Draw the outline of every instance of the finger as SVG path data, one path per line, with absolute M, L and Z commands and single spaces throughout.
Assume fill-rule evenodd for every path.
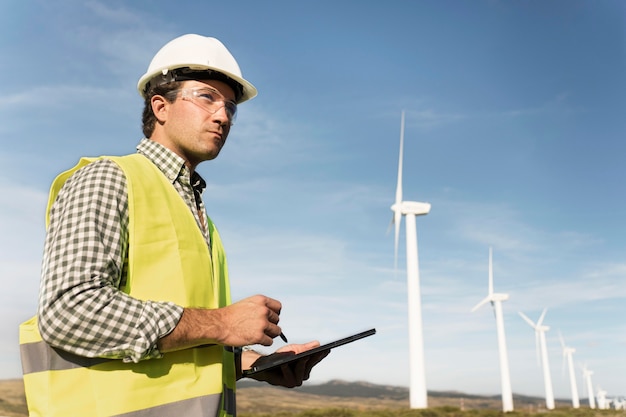
M 302 347 L 302 351 L 306 351 L 311 349 L 316 348 L 320 346 L 320 342 L 318 341 L 311 341 L 301 345 Z
M 263 346 L 271 346 L 273 343 L 273 338 L 265 334 L 266 335 L 262 336 L 260 340 L 253 343 L 257 343 Z
M 274 324 L 276 324 L 278 323 L 280 318 L 279 315 L 279 314 L 268 308 L 267 311 L 267 317 L 268 321 Z
M 267 307 L 278 315 L 280 315 L 282 308 L 282 304 L 277 300 L 273 299 L 269 297 L 266 297 L 265 302 L 266 307 Z
M 263 331 L 262 341 L 257 343 L 267 346 L 271 346 L 275 338 L 279 336 L 282 331 L 280 327 L 274 324 L 269 323 Z
M 282 347 L 277 350 L 277 352 L 285 352 L 289 351 L 298 354 L 320 346 L 320 344 L 317 340 L 303 344 L 289 344 Z

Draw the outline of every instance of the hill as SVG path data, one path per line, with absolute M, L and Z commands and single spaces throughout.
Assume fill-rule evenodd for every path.
M 367 382 L 350 382 L 335 380 L 322 384 L 309 384 L 293 389 L 275 387 L 249 380 L 243 380 L 238 383 L 237 401 L 239 414 L 253 416 L 258 414 L 275 415 L 282 413 L 295 413 L 311 410 L 330 409 L 369 410 L 400 410 L 409 408 L 409 388 L 402 387 L 372 384 Z M 428 392 L 429 408 L 447 407 L 457 410 L 500 410 L 501 404 L 499 396 L 482 396 L 450 391 L 444 392 Z M 22 379 L 14 380 L 0 380 L 0 417 L 26 417 L 27 412 Z M 514 395 L 514 402 L 516 410 L 532 413 L 544 411 L 542 398 Z M 563 400 L 557 400 L 557 408 L 568 408 L 570 403 Z
M 283 411 L 293 412 L 316 408 L 348 408 L 358 410 L 409 409 L 409 390 L 405 387 L 378 385 L 367 382 L 350 382 L 335 380 L 320 384 L 309 384 L 293 389 L 288 389 L 280 387 L 273 387 L 255 381 L 243 380 L 238 383 L 238 409 L 242 412 L 261 412 L 265 413 Z M 488 396 L 475 395 L 452 391 L 428 391 L 428 407 L 454 407 L 462 410 L 479 409 L 501 410 L 501 405 L 500 395 Z M 516 409 L 533 412 L 545 410 L 545 402 L 542 398 L 519 395 L 514 395 L 514 404 Z M 564 400 L 556 400 L 556 406 L 560 408 L 566 408 L 570 406 L 571 402 Z

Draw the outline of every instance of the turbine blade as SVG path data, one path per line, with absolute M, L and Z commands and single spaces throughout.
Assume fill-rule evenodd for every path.
M 391 230 L 394 223 L 394 221 L 395 215 L 392 215 L 392 216 L 387 229 L 386 232 L 387 236 L 389 234 L 390 230 Z
M 400 207 L 403 195 L 402 184 L 403 160 L 404 125 L 405 115 L 404 111 L 402 111 L 401 118 L 400 147 L 399 151 L 398 170 L 397 184 L 394 209 L 394 216 L 392 220 L 395 226 L 394 249 L 394 268 L 397 269 L 398 248 L 399 244 L 399 237 L 402 214 Z
M 529 325 L 535 329 L 537 327 L 534 322 L 527 317 L 524 313 L 520 312 L 519 313 L 519 314 Z
M 537 325 L 538 327 L 541 326 L 542 323 L 546 313 L 547 312 L 547 308 L 544 308 L 544 309 L 540 317 L 537 322 Z
M 397 268 L 398 249 L 399 243 L 399 238 L 400 226 L 402 217 L 402 213 L 400 211 L 397 207 L 394 213 L 395 232 L 394 249 L 394 263 L 396 270 Z
M 565 350 L 563 351 L 562 360 L 562 364 L 561 371 L 563 379 L 565 377 L 566 369 L 566 357 Z
M 523 313 L 519 311 L 519 315 L 535 330 L 535 345 L 536 353 L 537 365 L 541 367 L 540 358 L 541 360 L 540 339 L 539 328 L 539 324 L 536 324 Z
M 480 308 L 481 307 L 485 304 L 491 301 L 491 297 L 489 296 L 488 296 L 481 301 L 475 306 L 472 308 L 471 312 L 473 312 Z
M 493 286 L 493 276 L 492 257 L 492 249 L 490 246 L 489 251 L 489 283 L 488 294 L 491 295 L 494 293 Z
M 493 294 L 493 257 L 491 247 L 489 249 L 489 295 Z
M 541 367 L 541 357 L 540 342 L 540 338 L 539 331 L 537 330 L 535 330 L 535 340 L 536 350 L 537 366 L 540 367 Z
M 402 110 L 401 121 L 400 148 L 399 152 L 398 173 L 396 193 L 396 198 L 395 203 L 398 204 L 402 201 L 403 194 L 402 185 L 403 157 L 403 150 L 404 134 L 405 114 Z

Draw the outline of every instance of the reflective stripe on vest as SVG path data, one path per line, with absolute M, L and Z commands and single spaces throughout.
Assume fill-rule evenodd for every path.
M 235 380 L 234 355 L 231 349 L 216 345 L 198 347 L 164 354 L 162 358 L 129 363 L 118 360 L 80 357 L 52 347 L 43 341 L 39 333 L 37 319 L 33 317 L 20 325 L 20 346 L 27 400 L 30 416 L 63 416 L 196 417 L 235 416 Z M 141 154 L 110 158 L 122 168 L 126 176 L 129 201 L 129 238 L 128 281 L 123 291 L 140 300 L 170 301 L 185 307 L 219 308 L 231 303 L 224 251 L 217 231 L 209 219 L 208 224 L 211 241 L 211 253 L 192 214 L 172 185 L 156 166 Z M 57 177 L 51 188 L 48 211 L 65 181 L 77 170 L 96 159 L 82 159 L 77 166 Z

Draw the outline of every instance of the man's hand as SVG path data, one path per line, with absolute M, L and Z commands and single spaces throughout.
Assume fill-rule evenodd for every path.
M 278 385 L 290 388 L 301 386 L 304 381 L 309 379 L 312 368 L 329 354 L 331 350 L 325 350 L 320 352 L 272 369 L 251 375 L 250 378 L 261 381 L 265 381 L 272 385 Z M 292 344 L 282 347 L 276 351 L 276 353 L 287 352 L 292 352 L 296 354 L 321 346 L 318 340 L 303 344 Z M 249 369 L 256 360 L 262 356 L 258 353 L 253 351 L 244 351 L 242 354 L 242 370 Z
M 282 306 L 279 301 L 262 295 L 256 295 L 219 309 L 185 308 L 179 322 L 172 332 L 159 340 L 158 348 L 162 353 L 207 344 L 217 344 L 236 347 L 257 344 L 269 346 L 273 343 L 273 339 L 281 334 L 281 328 L 277 325 Z
M 281 328 L 277 325 L 282 306 L 280 302 L 271 298 L 261 295 L 257 295 L 242 300 L 220 309 L 216 310 L 219 314 L 223 329 L 218 340 L 219 344 L 231 346 L 243 346 L 257 344 L 268 346 L 272 345 L 273 339 L 281 334 Z

